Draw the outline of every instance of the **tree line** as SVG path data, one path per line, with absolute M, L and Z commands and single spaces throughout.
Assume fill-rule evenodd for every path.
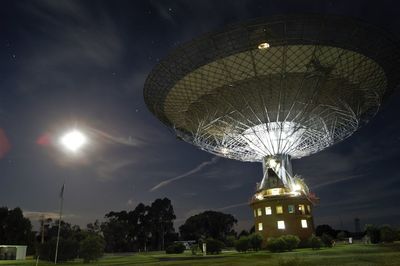
M 176 245 L 176 240 L 193 240 L 199 243 L 205 242 L 209 248 L 215 247 L 216 253 L 223 247 L 235 247 L 239 251 L 246 251 L 247 249 L 258 250 L 261 244 L 260 236 L 254 233 L 254 226 L 248 231 L 244 230 L 238 234 L 233 227 L 238 223 L 233 215 L 215 211 L 206 211 L 189 217 L 176 231 L 173 224 L 176 217 L 172 203 L 168 198 L 158 199 L 148 205 L 140 203 L 132 210 L 112 211 L 105 214 L 103 223 L 98 220 L 88 224 L 85 228 L 62 221 L 60 225 L 59 261 L 65 261 L 79 257 L 87 261 L 92 261 L 99 257 L 105 252 L 113 253 L 164 250 L 171 252 L 182 250 L 182 246 Z M 54 257 L 58 226 L 58 220 L 47 219 L 41 221 L 41 226 L 38 232 L 32 231 L 32 225 L 29 219 L 24 217 L 21 208 L 9 209 L 5 207 L 0 207 L 0 244 L 21 245 L 28 245 L 28 254 L 39 256 L 38 258 L 53 261 Z M 372 243 L 393 241 L 400 238 L 399 232 L 387 226 L 377 226 L 369 225 L 360 236 L 367 236 Z M 308 241 L 316 245 L 321 241 L 326 245 L 332 244 L 332 239 L 343 239 L 350 236 L 357 236 L 346 231 L 333 230 L 329 225 L 321 225 L 316 228 L 316 236 Z M 276 239 L 268 244 L 271 249 L 288 250 L 294 247 L 295 239 L 291 235 L 281 239 Z

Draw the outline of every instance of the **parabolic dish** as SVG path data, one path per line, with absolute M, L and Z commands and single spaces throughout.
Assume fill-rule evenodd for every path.
M 351 19 L 334 16 L 305 15 L 301 16 L 280 16 L 267 19 L 260 19 L 231 26 L 223 30 L 204 35 L 177 48 L 154 68 L 146 80 L 144 94 L 147 106 L 163 123 L 174 129 L 180 138 L 205 150 L 223 157 L 246 161 L 259 161 L 270 155 L 284 154 L 294 158 L 300 158 L 324 149 L 348 137 L 375 115 L 384 97 L 391 93 L 399 83 L 399 47 L 392 37 L 376 27 Z

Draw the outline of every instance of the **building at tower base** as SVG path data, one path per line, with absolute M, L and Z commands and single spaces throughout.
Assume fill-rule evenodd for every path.
M 303 241 L 307 240 L 314 232 L 313 211 L 314 205 L 318 199 L 310 192 L 305 193 L 305 189 L 300 189 L 300 184 L 298 190 L 292 190 L 286 187 L 279 177 L 269 168 L 267 173 L 268 177 L 267 182 L 260 187 L 252 198 L 250 204 L 253 211 L 255 226 L 255 232 L 261 234 L 265 240 L 271 237 L 278 237 L 284 235 L 296 235 Z

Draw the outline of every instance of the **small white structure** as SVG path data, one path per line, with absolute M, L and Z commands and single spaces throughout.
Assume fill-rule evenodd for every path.
M 26 254 L 27 246 L 21 245 L 0 245 L 0 260 L 25 260 L 26 258 Z

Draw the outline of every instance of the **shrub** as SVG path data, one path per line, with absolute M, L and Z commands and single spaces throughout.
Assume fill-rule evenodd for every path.
M 218 240 L 210 238 L 209 238 L 205 240 L 206 245 L 206 249 L 207 253 L 214 254 L 219 254 L 224 246 L 224 243 Z
M 236 237 L 232 235 L 228 235 L 230 236 L 227 236 L 225 243 L 227 247 L 234 247 L 235 245 Z
M 100 236 L 95 234 L 89 234 L 86 238 L 81 241 L 80 246 L 80 256 L 84 259 L 84 263 L 88 263 L 92 261 L 96 261 L 99 258 L 103 256 L 105 247 L 105 243 L 104 239 Z
M 337 239 L 342 240 L 344 240 L 347 236 L 346 232 L 342 231 L 340 231 L 337 235 Z
M 320 249 L 320 248 L 322 245 L 322 243 L 319 237 L 317 237 L 314 235 L 312 235 L 309 239 L 308 241 L 311 248 L 314 250 Z
M 380 231 L 378 227 L 374 225 L 370 224 L 367 224 L 365 228 L 366 234 L 369 236 L 371 243 L 375 244 L 380 242 Z
M 292 235 L 285 235 L 280 237 L 285 243 L 285 250 L 292 251 L 292 250 L 297 248 L 300 242 L 300 241 L 299 237 Z
M 323 235 L 322 233 L 321 240 L 323 243 L 325 247 L 332 247 L 333 245 L 333 238 L 329 235 L 324 233 Z
M 165 251 L 166 251 L 167 254 L 180 254 L 184 252 L 185 248 L 184 244 L 183 244 L 179 242 L 175 243 L 174 243 L 168 246 Z
M 257 233 L 253 233 L 255 234 L 251 234 L 248 239 L 249 239 L 249 243 L 251 248 L 255 251 L 256 251 L 260 250 L 263 242 L 263 236 Z
M 286 250 L 286 242 L 281 238 L 283 237 L 278 237 L 280 238 L 269 238 L 267 242 L 267 249 L 271 251 L 272 252 L 282 252 Z
M 72 260 L 78 257 L 78 254 L 79 244 L 77 241 L 73 240 L 67 240 L 60 238 L 59 244 L 57 261 L 62 262 L 60 261 L 65 261 Z M 51 240 L 43 244 L 39 247 L 39 253 L 40 259 L 50 261 L 54 261 L 55 257 L 56 242 L 56 238 Z
M 397 240 L 397 232 L 388 225 L 383 225 L 380 229 L 380 241 L 390 243 L 395 242 L 393 241 Z
M 235 249 L 239 252 L 245 252 L 249 249 L 250 243 L 249 238 L 246 236 L 241 236 L 239 240 L 235 241 Z

